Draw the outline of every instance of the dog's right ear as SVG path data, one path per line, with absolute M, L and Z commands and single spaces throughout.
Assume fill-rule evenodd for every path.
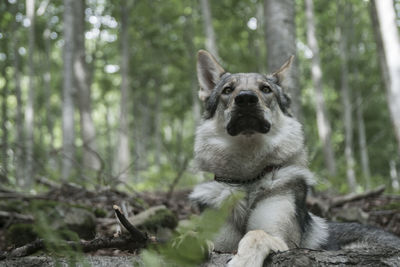
M 202 101 L 206 101 L 206 100 L 210 95 L 215 86 L 220 79 L 220 77 L 226 72 L 219 64 L 215 58 L 208 52 L 204 50 L 199 50 L 197 57 L 197 74 L 200 87 L 199 93 L 199 97 Z

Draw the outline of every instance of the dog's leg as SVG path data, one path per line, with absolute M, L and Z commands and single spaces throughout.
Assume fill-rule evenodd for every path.
M 286 244 L 281 238 L 269 235 L 265 231 L 261 230 L 254 230 L 249 232 L 240 240 L 237 253 L 228 264 L 229 267 L 244 267 L 248 266 L 255 267 L 262 267 L 264 260 L 271 250 L 274 251 L 283 251 L 288 250 L 288 246 Z

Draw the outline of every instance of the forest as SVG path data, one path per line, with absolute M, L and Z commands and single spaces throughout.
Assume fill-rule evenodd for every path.
M 79 0 L 1 0 L 0 5 L 0 260 L 31 255 L 27 250 L 21 254 L 15 249 L 28 244 L 57 258 L 62 249 L 68 259 L 85 262 L 82 255 L 90 250 L 91 256 L 126 256 L 146 246 L 142 259 L 146 266 L 157 266 L 158 253 L 182 266 L 200 263 L 206 253 L 205 242 L 220 226 L 220 215 L 212 211 L 200 215 L 199 210 L 189 205 L 187 196 L 194 185 L 212 179 L 213 174 L 198 171 L 193 159 L 196 128 L 203 119 L 204 107 L 198 96 L 199 87 L 196 72 L 197 50 L 205 49 L 214 55 L 225 69 L 232 73 L 241 72 L 271 73 L 279 68 L 291 55 L 295 55 L 286 90 L 291 99 L 291 112 L 303 126 L 309 164 L 318 181 L 307 203 L 312 211 L 329 219 L 374 225 L 400 235 L 400 0 L 205 0 L 133 1 Z M 132 244 L 123 239 L 126 232 L 134 235 L 124 223 L 125 216 L 140 221 L 133 225 L 143 231 L 176 238 L 174 245 L 152 250 L 152 239 Z M 81 240 L 97 240 L 99 233 L 110 236 L 116 231 L 122 233 L 121 240 L 102 240 L 107 244 L 94 248 Z M 197 236 L 190 234 L 196 223 L 205 224 L 210 221 L 216 222 Z M 31 262 L 27 257 L 27 267 L 50 262 Z M 275 265 L 283 264 L 279 257 L 272 260 Z M 184 247 L 195 240 L 197 245 Z

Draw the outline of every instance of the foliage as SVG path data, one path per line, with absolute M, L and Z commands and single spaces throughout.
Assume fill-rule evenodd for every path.
M 129 61 L 130 69 L 129 116 L 130 142 L 129 147 L 132 157 L 132 163 L 127 171 L 129 175 L 128 187 L 138 190 L 166 190 L 183 169 L 179 186 L 188 187 L 205 178 L 192 172 L 193 145 L 196 123 L 193 113 L 193 106 L 196 102 L 195 54 L 198 49 L 204 48 L 203 22 L 198 1 L 183 0 L 159 1 L 127 1 L 130 8 L 129 36 L 131 45 Z M 117 186 L 119 175 L 115 170 L 116 149 L 119 124 L 120 74 L 121 50 L 120 37 L 121 1 L 86 0 L 86 57 L 89 67 L 93 116 L 96 131 L 97 153 L 103 164 L 102 170 L 93 171 L 82 165 L 83 153 L 83 141 L 77 133 L 75 145 L 77 150 L 73 173 L 70 180 L 88 187 Z M 310 75 L 310 52 L 306 44 L 306 33 L 303 1 L 296 0 L 296 17 L 300 74 L 302 93 L 301 98 L 305 117 L 304 126 L 312 169 L 321 177 L 321 188 L 334 188 L 340 191 L 346 191 L 342 105 L 340 99 L 340 65 L 337 29 L 339 9 L 337 1 L 314 0 L 317 36 L 321 51 L 324 90 L 333 131 L 333 144 L 339 167 L 338 177 L 327 177 L 323 162 L 321 143 L 318 139 L 314 106 L 314 98 Z M 63 6 L 61 1 L 38 1 L 36 6 L 34 64 L 35 104 L 34 151 L 35 175 L 42 175 L 54 180 L 60 180 L 61 161 L 63 157 L 61 121 L 62 108 L 63 54 Z M 369 12 L 369 1 L 355 1 L 349 1 L 353 11 L 349 25 L 352 29 L 350 67 L 350 81 L 353 91 L 352 102 L 356 103 L 355 96 L 358 90 L 362 95 L 371 172 L 374 184 L 389 183 L 389 160 L 398 159 L 396 144 L 387 106 Z M 3 116 L 1 123 L 7 131 L 0 133 L 2 147 L 7 148 L 1 161 L 1 177 L 5 176 L 10 187 L 20 186 L 24 183 L 18 179 L 17 171 L 24 168 L 25 159 L 18 161 L 18 150 L 24 151 L 26 145 L 18 139 L 18 109 L 25 111 L 28 94 L 28 21 L 25 14 L 25 1 L 8 0 L 0 2 L 0 91 L 7 94 L 1 98 L 0 105 L 7 107 L 7 117 Z M 224 67 L 231 72 L 266 72 L 266 54 L 263 13 L 263 0 L 224 0 L 220 1 L 210 1 L 218 46 Z M 360 164 L 359 146 L 355 137 L 356 172 L 361 191 L 365 186 Z M 22 107 L 17 103 L 17 83 L 21 83 Z M 76 110 L 76 129 L 79 134 L 79 114 Z M 256 21 L 256 28 L 247 26 L 250 20 Z M 354 126 L 354 137 L 359 132 Z
M 185 221 L 177 228 L 177 232 L 173 238 L 166 245 L 156 246 L 143 252 L 143 259 L 146 266 L 197 266 L 202 262 L 206 260 L 213 247 L 211 240 L 212 240 L 226 221 L 227 216 L 229 215 L 237 202 L 245 196 L 241 193 L 237 193 L 231 195 L 222 205 L 220 209 L 207 209 L 200 215 L 194 215 L 189 221 Z

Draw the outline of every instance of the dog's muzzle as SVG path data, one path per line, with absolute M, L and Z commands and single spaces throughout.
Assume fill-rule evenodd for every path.
M 262 110 L 259 107 L 259 99 L 257 95 L 252 91 L 242 91 L 235 97 L 234 101 L 235 105 L 231 113 L 230 119 L 227 125 L 227 131 L 231 136 L 235 136 L 239 134 L 252 134 L 256 132 L 265 134 L 269 132 L 271 124 L 267 121 Z

